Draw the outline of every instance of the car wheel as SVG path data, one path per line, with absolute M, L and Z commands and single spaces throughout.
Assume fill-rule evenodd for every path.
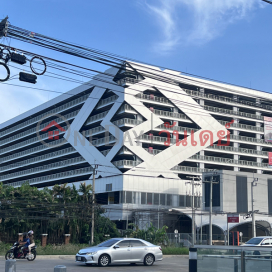
M 104 267 L 108 266 L 110 262 L 110 257 L 106 254 L 104 254 L 99 257 L 98 265 L 102 267 Z
M 255 251 L 254 250 L 253 255 L 257 256 L 261 254 L 260 253 L 259 251 Z M 261 257 L 256 257 L 259 258 Z
M 151 254 L 147 254 L 144 259 L 144 265 L 148 266 L 152 266 L 155 260 L 153 255 Z

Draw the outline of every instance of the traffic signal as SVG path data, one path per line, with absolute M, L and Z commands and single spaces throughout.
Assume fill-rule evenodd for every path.
M 19 75 L 19 80 L 22 81 L 35 84 L 37 79 L 37 76 L 35 75 L 22 72 L 20 72 Z
M 22 65 L 26 63 L 26 56 L 13 52 L 12 52 L 10 57 L 11 61 L 13 61 L 14 62 Z

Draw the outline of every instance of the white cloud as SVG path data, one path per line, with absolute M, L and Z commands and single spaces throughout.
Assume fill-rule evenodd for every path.
M 263 6 L 262 2 L 258 0 L 159 0 L 152 4 L 146 3 L 148 10 L 153 14 L 159 25 L 163 36 L 163 40 L 156 43 L 155 48 L 158 51 L 162 53 L 168 52 L 181 42 L 187 44 L 200 44 L 205 43 L 213 39 L 222 33 L 227 26 L 239 20 L 246 19 L 252 11 Z

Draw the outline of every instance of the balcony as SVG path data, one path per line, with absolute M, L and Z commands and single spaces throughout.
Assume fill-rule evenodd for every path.
M 36 126 L 35 128 L 31 129 L 28 130 L 5 139 L 1 141 L 0 140 L 0 145 L 3 145 L 12 141 L 22 138 L 26 136 L 28 136 L 34 133 L 38 133 L 37 132 Z M 63 116 L 67 121 L 74 118 L 78 113 L 80 111 L 78 110 L 71 113 L 67 114 Z M 51 120 L 50 122 L 42 123 L 44 124 L 40 125 L 40 131 L 52 122 Z M 60 124 L 65 122 L 62 118 L 58 118 L 54 120 L 56 121 L 55 122 L 60 125 Z
M 208 106 L 204 106 L 204 109 L 210 112 L 217 113 L 224 115 L 224 114 L 233 115 L 241 117 L 248 119 L 256 119 L 262 121 L 263 121 L 263 116 L 259 115 L 252 114 L 238 111 L 230 110 L 216 107 Z
M 219 101 L 219 102 L 228 103 L 232 105 L 234 104 L 238 106 L 240 106 L 255 107 L 257 111 L 258 110 L 267 110 L 272 111 L 272 106 L 265 105 L 252 102 L 248 101 L 240 100 L 238 101 L 228 97 L 223 96 L 219 96 L 210 94 L 202 94 L 201 92 L 197 91 L 190 90 L 186 89 L 183 89 L 186 93 L 192 96 L 196 96 L 202 98 L 206 98 L 210 100 Z
M 85 121 L 85 125 L 88 125 L 96 122 L 99 121 L 103 120 L 103 118 L 107 115 L 109 111 L 105 111 L 105 112 L 100 113 L 92 116 L 88 118 L 86 122 Z
M 86 162 L 84 158 L 82 157 L 76 157 L 78 158 L 74 158 L 57 162 L 46 165 L 41 166 L 25 170 L 17 172 L 10 174 L 0 176 L 0 181 L 5 181 L 11 179 L 18 178 L 24 176 L 31 175 L 44 172 L 46 171 L 50 171 L 55 169 L 59 169 L 65 167 L 72 166 Z
M 78 177 L 82 175 L 91 175 L 93 171 L 93 168 L 91 167 L 86 167 L 80 169 L 72 170 L 55 174 L 49 175 L 31 179 L 26 180 L 22 181 L 14 182 L 6 184 L 5 185 L 13 186 L 14 187 L 18 187 L 24 184 L 24 183 L 28 183 L 31 185 L 47 182 L 70 178 Z
M 25 156 L 33 154 L 37 154 L 39 152 L 47 149 L 54 148 L 54 146 L 50 147 L 49 147 L 45 145 L 41 145 L 34 148 L 31 148 L 17 153 L 4 157 L 0 158 L 0 163 L 6 162 L 12 160 L 24 157 Z M 54 141 L 54 142 L 57 146 L 58 144 L 63 142 L 63 139 L 58 140 Z M 63 144 L 67 143 L 69 142 L 65 142 Z
M 241 166 L 246 167 L 250 167 L 265 168 L 265 170 L 269 170 L 270 169 L 272 172 L 272 168 L 269 168 L 269 166 L 267 163 L 261 163 L 249 161 L 241 160 L 236 160 L 232 159 L 224 158 L 209 156 L 193 155 L 187 160 L 192 160 L 203 161 L 206 163 L 227 164 Z
M 141 100 L 146 100 L 150 102 L 154 102 L 153 103 L 162 105 L 163 103 L 163 105 L 173 107 L 173 105 L 167 98 L 155 96 L 153 95 L 148 95 L 140 93 L 141 94 L 137 94 L 135 97 Z
M 180 121 L 183 121 L 191 123 L 190 119 L 185 115 L 184 114 L 171 112 L 160 110 L 154 109 L 153 113 L 154 112 L 157 115 L 163 118 L 169 119 L 173 120 L 172 119 Z
M 39 138 L 40 137 L 34 137 L 30 139 L 24 141 L 13 145 L 2 149 L 0 152 L 1 155 L 8 152 L 22 147 L 26 147 L 27 146 L 38 142 L 42 140 L 46 140 L 48 139 L 48 135 L 43 135 Z M 59 135 L 66 133 L 58 130 L 57 130 L 53 130 L 59 132 Z M 63 128 L 65 131 L 68 130 L 68 126 L 64 126 Z
M 36 124 L 38 122 L 45 116 L 45 114 L 41 114 L 37 116 L 19 124 L 11 128 L 4 130 L 0 133 L 0 137 L 4 136 L 7 134 L 9 134 L 22 128 L 24 128 L 30 125 Z M 81 104 L 88 98 L 90 94 L 86 94 L 86 95 L 64 104 L 64 105 L 57 107 L 47 112 L 46 115 L 60 113 L 65 110 L 73 106 L 75 106 Z
M 264 133 L 264 128 L 262 127 L 260 127 L 248 125 L 237 123 L 233 123 L 232 122 L 231 127 L 235 128 L 239 128 L 245 130 L 249 130 L 256 131 L 262 133 Z M 225 125 L 229 122 L 225 121 L 218 120 L 218 122 L 222 124 L 223 125 Z
M 33 164 L 42 162 L 56 158 L 59 158 L 66 155 L 75 153 L 77 151 L 72 147 L 68 147 L 70 148 L 65 148 L 65 149 L 54 152 L 39 156 L 16 163 L 10 164 L 6 166 L 0 167 L 0 170 L 1 172 L 13 169 L 16 169 L 20 167 L 27 166 Z
M 123 104 L 118 110 L 116 114 L 118 115 L 119 114 L 125 113 L 125 112 L 134 114 L 138 114 L 137 113 L 131 106 L 127 104 Z
M 241 148 L 237 148 L 230 146 L 220 146 L 214 145 L 206 148 L 205 150 L 214 149 L 209 151 L 216 151 L 221 152 L 223 153 L 228 152 L 232 154 L 234 153 L 238 153 L 244 156 L 248 156 L 247 155 L 266 158 L 268 157 L 268 152 L 264 151 L 259 151 L 252 149 Z M 145 150 L 149 153 L 153 155 L 156 155 L 163 151 L 164 150 L 155 149 L 151 149 L 145 148 Z
M 111 96 L 107 98 L 101 100 L 97 105 L 96 109 L 98 109 L 103 107 L 114 103 L 118 98 L 118 96 L 116 95 L 112 95 L 114 96 Z
M 118 160 L 120 161 L 115 161 L 111 163 L 116 166 L 118 168 L 131 168 L 136 166 L 140 164 L 142 162 L 140 161 L 124 160 Z

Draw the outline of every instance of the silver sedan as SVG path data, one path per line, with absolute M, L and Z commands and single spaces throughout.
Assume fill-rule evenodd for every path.
M 152 244 L 146 241 L 140 239 L 130 238 L 113 238 L 102 243 L 96 246 L 82 249 L 76 254 L 76 262 L 88 264 L 97 264 L 100 266 L 107 266 L 111 263 L 132 263 L 130 264 L 139 263 L 143 263 L 147 266 L 151 266 L 156 261 L 161 261 L 163 257 L 162 251 L 161 247 Z

